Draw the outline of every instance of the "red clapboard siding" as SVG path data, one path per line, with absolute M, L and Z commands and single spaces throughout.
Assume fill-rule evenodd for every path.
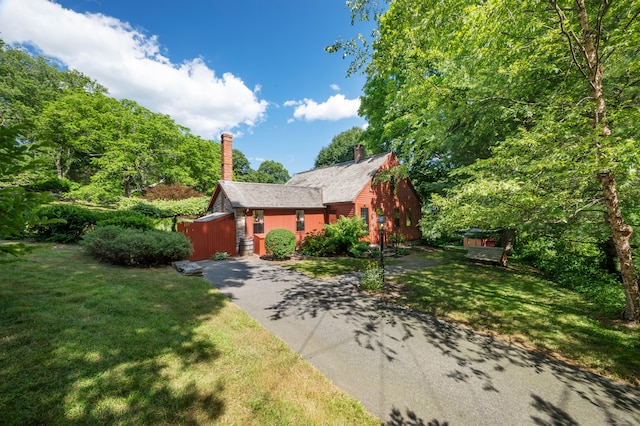
M 236 256 L 236 226 L 233 213 L 210 221 L 194 222 L 183 222 L 178 224 L 178 231 L 186 235 L 189 239 L 194 249 L 193 255 L 188 259 L 192 261 L 210 259 L 217 252 L 225 252 L 232 256 Z

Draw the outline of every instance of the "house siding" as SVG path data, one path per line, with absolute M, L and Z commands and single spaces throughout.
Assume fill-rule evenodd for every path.
M 247 214 L 247 236 L 253 235 L 254 239 L 254 253 L 258 255 L 263 255 L 267 253 L 264 247 L 264 239 L 270 230 L 281 228 L 291 230 L 296 235 L 297 248 L 307 234 L 315 231 L 319 231 L 324 228 L 325 220 L 325 209 L 304 209 L 305 215 L 305 227 L 304 231 L 296 231 L 296 209 L 258 209 L 264 211 L 264 233 L 253 234 L 253 223 L 252 218 L 254 210 L 250 210 Z
M 339 204 L 331 204 L 327 206 L 327 223 L 334 223 L 342 216 L 349 218 L 353 217 L 356 213 L 355 206 L 353 203 L 341 203 Z
M 408 179 L 403 179 L 394 184 L 388 181 L 374 183 L 375 177 L 369 183 L 358 195 L 355 199 L 355 206 L 357 213 L 362 208 L 368 208 L 370 217 L 369 224 L 369 241 L 379 245 L 379 236 L 377 220 L 377 210 L 381 211 L 385 218 L 385 227 L 387 235 L 396 234 L 401 234 L 406 241 L 413 241 L 422 238 L 418 222 L 421 212 L 421 202 L 415 190 Z M 388 169 L 398 164 L 396 157 L 392 155 L 380 169 Z M 394 226 L 394 209 L 398 209 L 400 213 L 400 226 Z M 411 211 L 411 226 L 406 226 L 406 218 L 409 211 Z

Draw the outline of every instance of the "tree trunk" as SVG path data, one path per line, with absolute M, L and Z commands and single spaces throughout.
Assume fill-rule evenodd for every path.
M 604 266 L 608 272 L 620 276 L 620 281 L 621 279 L 620 272 L 618 266 L 617 258 L 617 253 L 614 240 L 610 237 L 601 244 L 601 249 L 605 257 Z M 608 219 L 607 222 L 608 225 Z
M 614 158 L 606 158 L 602 145 L 609 137 L 611 133 L 606 115 L 607 111 L 603 87 L 603 74 L 602 63 L 598 55 L 599 43 L 595 42 L 602 36 L 598 33 L 599 27 L 592 28 L 589 21 L 585 0 L 576 0 L 577 15 L 582 33 L 582 44 L 580 51 L 586 64 L 586 76 L 589 84 L 591 98 L 594 106 L 593 115 L 593 128 L 600 133 L 596 138 L 596 142 L 601 170 L 598 175 L 602 188 L 608 220 L 620 265 L 623 284 L 625 289 L 626 303 L 624 318 L 629 321 L 635 321 L 640 319 L 640 290 L 635 270 L 629 241 L 632 233 L 632 227 L 625 223 L 619 205 L 615 176 L 608 166 L 614 163 Z M 598 10 L 603 15 L 608 11 L 608 4 Z M 599 21 L 603 16 L 598 16 Z M 561 19 L 565 18 L 562 14 Z
M 127 176 L 124 180 L 124 197 L 128 198 L 129 197 L 131 196 L 131 189 L 130 178 L 128 177 Z
M 55 165 L 58 179 L 63 179 L 62 164 L 62 146 L 58 146 L 56 150 L 55 157 L 54 162 L 55 160 Z
M 630 244 L 630 238 L 632 234 L 632 228 L 624 222 L 621 212 L 619 208 L 618 201 L 615 178 L 611 173 L 604 172 L 599 174 L 599 178 L 602 186 L 609 224 L 611 229 L 617 254 L 620 264 L 622 280 L 624 285 L 626 298 L 626 307 L 624 315 L 624 320 L 633 321 L 640 319 L 640 290 L 633 262 Z
M 501 232 L 501 237 L 500 235 L 501 242 L 501 246 L 507 250 L 513 250 L 515 238 L 515 230 L 513 229 L 503 229 Z

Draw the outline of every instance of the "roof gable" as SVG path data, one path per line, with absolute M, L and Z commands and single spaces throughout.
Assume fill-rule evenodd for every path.
M 363 159 L 357 163 L 351 161 L 299 173 L 293 176 L 286 184 L 287 187 L 297 187 L 318 188 L 322 189 L 322 195 L 324 204 L 351 202 L 356 198 L 371 180 L 382 166 L 392 157 L 393 153 L 385 153 Z

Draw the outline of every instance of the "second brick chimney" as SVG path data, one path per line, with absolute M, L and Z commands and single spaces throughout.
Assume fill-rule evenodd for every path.
M 222 153 L 221 158 L 221 179 L 227 181 L 231 181 L 233 174 L 232 151 L 232 135 L 224 132 L 221 136 L 221 149 Z
M 365 152 L 364 147 L 362 144 L 358 144 L 354 146 L 354 163 L 358 163 L 365 158 Z

